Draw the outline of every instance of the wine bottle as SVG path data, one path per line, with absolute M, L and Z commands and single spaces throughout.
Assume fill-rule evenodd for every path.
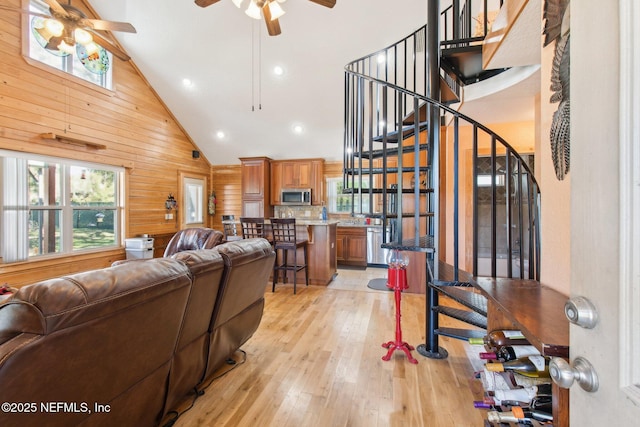
M 507 412 L 487 411 L 487 418 L 489 422 L 494 422 L 498 423 L 503 422 L 507 423 L 510 422 L 518 423 L 536 421 L 546 422 L 547 421 L 553 421 L 553 416 L 545 412 L 536 410 L 524 410 L 518 407 L 513 407 L 511 411 Z
M 480 352 L 480 358 L 486 360 L 496 360 L 500 362 L 503 362 L 523 357 L 534 355 L 540 355 L 539 351 L 533 346 L 529 345 L 516 345 L 512 346 L 504 346 L 500 348 L 494 352 Z
M 488 363 L 484 366 L 488 371 L 499 372 L 512 371 L 521 375 L 533 377 L 549 377 L 549 358 L 539 355 L 535 355 L 516 359 L 500 363 L 498 362 Z
M 526 387 L 508 390 L 496 390 L 492 392 L 486 397 L 485 402 L 494 405 L 499 406 L 508 401 L 513 402 L 521 402 L 526 403 L 531 402 L 532 399 L 536 397 L 538 390 L 538 386 L 533 386 L 529 387 Z
M 484 338 L 469 338 L 469 344 L 484 345 L 489 350 L 497 349 L 504 346 L 511 345 L 530 345 L 529 341 L 524 336 L 521 331 L 513 330 L 497 330 L 489 332 Z
M 552 397 L 551 384 L 538 384 L 540 385 L 524 386 L 513 389 L 498 389 L 485 392 L 484 402 L 496 406 L 502 406 L 504 405 L 511 406 L 515 404 L 514 402 L 519 402 L 519 406 L 528 406 L 533 409 L 544 409 L 548 406 L 546 402 L 550 402 Z

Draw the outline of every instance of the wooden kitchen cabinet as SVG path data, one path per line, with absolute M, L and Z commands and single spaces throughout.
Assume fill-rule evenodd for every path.
M 272 161 L 271 166 L 271 174 L 270 178 L 271 180 L 271 196 L 270 200 L 272 205 L 281 205 L 282 174 L 282 162 Z
M 367 240 L 366 227 L 337 227 L 336 253 L 338 264 L 367 267 Z
M 286 161 L 282 162 L 282 183 L 281 181 L 282 188 L 311 188 L 311 162 L 304 160 L 297 160 L 295 161 Z
M 270 199 L 271 204 L 278 206 L 281 202 L 280 198 L 282 189 L 294 188 L 311 189 L 312 197 L 312 205 L 320 206 L 324 201 L 324 159 L 298 159 L 294 160 L 271 161 L 271 186 L 270 190 L 271 194 Z
M 267 218 L 273 216 L 273 209 L 270 196 L 271 190 L 270 180 L 271 178 L 271 171 L 270 167 L 271 159 L 267 157 L 256 157 L 252 158 L 241 158 L 241 177 L 242 199 L 242 216 L 255 217 L 263 217 Z
M 312 181 L 311 185 L 312 193 L 311 195 L 312 199 L 312 205 L 316 206 L 320 206 L 324 204 L 325 200 L 324 191 L 324 160 L 312 160 L 311 164 L 312 172 L 311 171 Z

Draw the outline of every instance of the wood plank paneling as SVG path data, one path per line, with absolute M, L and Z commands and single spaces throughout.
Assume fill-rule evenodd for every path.
M 178 230 L 178 221 L 165 219 L 164 201 L 170 193 L 179 194 L 179 171 L 211 176 L 211 165 L 206 158 L 192 159 L 192 151 L 198 149 L 132 62 L 123 62 L 114 57 L 114 91 L 107 91 L 43 66 L 34 66 L 21 55 L 21 14 L 2 10 L 0 14 L 0 56 L 0 149 L 13 150 L 127 167 L 127 179 L 125 238 L 142 234 L 171 235 Z M 87 255 L 57 258 L 53 261 L 37 261 L 0 265 L 0 272 L 5 282 L 17 286 L 69 273 L 108 266 L 115 260 L 124 258 L 125 251 L 121 248 Z M 42 140 L 38 135 L 46 132 L 58 133 L 106 145 L 104 150 Z M 21 8 L 20 0 L 8 0 L 5 5 Z M 77 0 L 73 5 L 91 11 Z M 230 201 L 227 206 L 236 211 L 235 203 Z M 239 195 L 239 181 L 236 190 Z
M 216 213 L 213 217 L 212 224 L 212 228 L 222 231 L 223 229 L 221 221 L 223 215 L 234 215 L 238 221 L 242 213 L 242 200 L 241 165 L 225 165 L 223 166 L 213 166 L 211 176 L 212 188 L 216 193 L 217 198 Z

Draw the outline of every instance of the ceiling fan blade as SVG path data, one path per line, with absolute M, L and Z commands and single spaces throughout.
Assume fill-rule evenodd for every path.
M 204 8 L 205 7 L 209 6 L 218 2 L 220 0 L 195 0 L 195 3 L 199 6 Z
M 329 8 L 333 8 L 335 6 L 336 2 L 336 0 L 310 0 L 310 1 L 315 3 Z
M 275 36 L 281 34 L 281 30 L 278 19 L 271 19 L 271 13 L 267 3 L 266 2 L 262 9 L 263 14 L 267 29 L 270 36 Z
M 51 16 L 49 15 L 44 14 L 23 9 L 19 9 L 14 7 L 2 5 L 0 5 L 0 9 L 3 10 L 12 11 L 17 12 L 22 14 L 36 16 L 44 18 L 51 18 Z
M 61 15 L 65 17 L 69 15 L 68 14 L 67 10 L 62 7 L 56 0 L 43 0 L 54 12 Z
M 136 33 L 136 29 L 134 28 L 132 24 L 124 22 L 110 21 L 101 20 L 93 19 L 82 19 L 78 22 L 80 26 L 84 26 L 94 30 L 111 31 L 119 31 L 123 32 Z
M 118 47 L 116 45 L 94 32 L 91 33 L 93 37 L 93 41 L 97 44 L 110 52 L 115 56 L 124 61 L 127 61 L 131 59 L 129 55 L 128 55 Z

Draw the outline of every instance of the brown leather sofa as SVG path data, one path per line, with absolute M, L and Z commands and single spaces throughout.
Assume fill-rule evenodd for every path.
M 171 257 L 132 262 L 46 281 L 23 287 L 0 307 L 0 403 L 7 402 L 0 412 L 0 426 L 155 426 L 186 394 L 207 382 L 207 378 L 254 333 L 260 322 L 264 305 L 264 292 L 274 260 L 274 254 L 270 244 L 264 239 L 249 239 L 222 244 L 214 248 L 180 252 Z
M 187 228 L 177 232 L 168 243 L 163 256 L 168 257 L 182 251 L 201 249 L 210 249 L 222 243 L 224 239 L 224 233 L 210 228 Z

